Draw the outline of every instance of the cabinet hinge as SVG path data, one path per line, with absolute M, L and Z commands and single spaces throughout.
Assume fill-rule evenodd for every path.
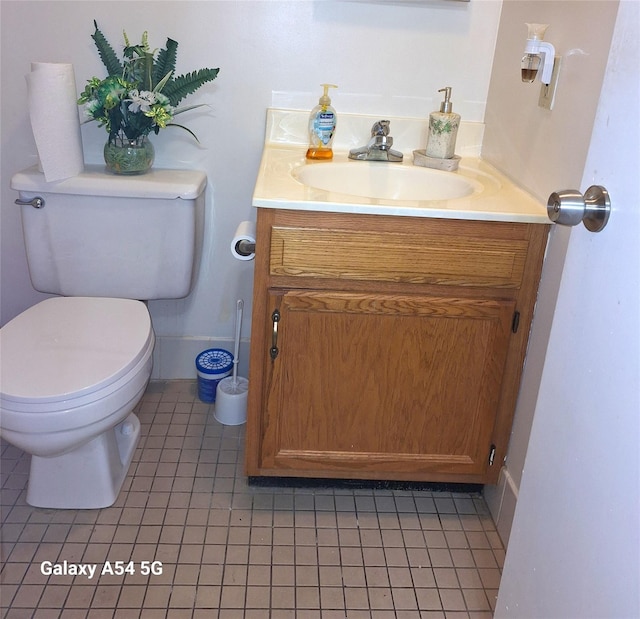
M 513 317 L 511 329 L 513 333 L 516 333 L 518 330 L 520 318 L 520 313 L 519 311 L 515 311 Z
M 496 448 L 497 447 L 493 444 L 492 443 L 490 450 L 488 461 L 489 466 L 493 466 L 495 458 Z

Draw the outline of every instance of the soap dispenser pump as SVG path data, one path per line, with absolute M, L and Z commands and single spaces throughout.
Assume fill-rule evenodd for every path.
M 429 157 L 443 159 L 450 159 L 454 156 L 456 139 L 461 117 L 452 111 L 451 91 L 451 87 L 446 87 L 437 91 L 444 92 L 444 101 L 441 103 L 440 110 L 431 113 L 429 119 L 428 139 L 426 149 L 426 155 Z
M 309 147 L 306 154 L 306 159 L 321 160 L 331 160 L 333 157 L 332 144 L 337 123 L 337 117 L 335 109 L 331 105 L 331 100 L 328 94 L 329 88 L 337 88 L 337 86 L 330 84 L 321 84 L 324 90 L 323 94 L 319 99 L 318 105 L 314 107 L 310 114 L 309 123 Z

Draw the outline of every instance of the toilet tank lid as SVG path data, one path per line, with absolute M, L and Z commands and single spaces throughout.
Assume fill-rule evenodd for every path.
M 207 182 L 206 174 L 200 170 L 153 169 L 143 175 L 125 176 L 107 173 L 103 165 L 85 165 L 84 171 L 78 175 L 61 181 L 47 182 L 42 172 L 35 166 L 17 173 L 11 178 L 11 187 L 15 190 L 27 192 L 57 193 L 61 194 L 140 198 L 177 199 L 195 199 L 203 192 Z

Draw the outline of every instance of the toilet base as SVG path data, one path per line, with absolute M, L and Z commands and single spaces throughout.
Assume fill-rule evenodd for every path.
M 50 457 L 32 456 L 26 502 L 33 507 L 64 509 L 96 509 L 111 506 L 116 500 L 125 478 L 140 436 L 140 423 L 135 413 L 130 413 L 126 419 L 104 433 L 74 450 L 58 456 Z

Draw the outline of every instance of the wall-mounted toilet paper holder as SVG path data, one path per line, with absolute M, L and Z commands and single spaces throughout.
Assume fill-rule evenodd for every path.
M 235 251 L 241 256 L 245 256 L 247 257 L 255 254 L 256 243 L 246 239 L 242 239 L 237 241 L 235 245 Z
M 551 193 L 547 203 L 547 212 L 550 219 L 557 224 L 574 226 L 582 222 L 589 231 L 598 232 L 604 229 L 608 221 L 611 209 L 609 193 L 603 186 L 594 185 L 588 188 L 584 195 L 576 190 L 563 190 Z
M 255 259 L 256 243 L 256 235 L 255 222 L 249 221 L 242 221 L 238 226 L 230 245 L 231 253 L 235 259 L 246 261 Z

